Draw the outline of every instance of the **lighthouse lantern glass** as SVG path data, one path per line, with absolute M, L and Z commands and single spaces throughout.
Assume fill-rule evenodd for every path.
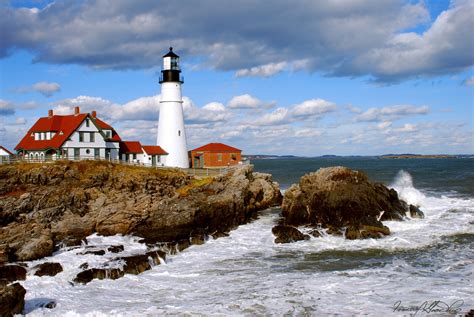
M 179 58 L 175 57 L 171 57 L 170 60 L 171 58 L 171 70 L 179 70 Z

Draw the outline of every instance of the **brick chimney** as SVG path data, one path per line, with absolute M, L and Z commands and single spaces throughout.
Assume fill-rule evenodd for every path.
M 74 109 L 74 114 L 77 115 L 80 113 L 80 107 L 78 106 L 77 105 Z
M 92 117 L 95 118 L 96 118 L 97 114 L 96 111 L 92 111 L 91 114 Z
M 51 109 L 49 110 L 48 111 L 48 116 L 49 118 L 53 117 L 54 114 L 52 109 Z

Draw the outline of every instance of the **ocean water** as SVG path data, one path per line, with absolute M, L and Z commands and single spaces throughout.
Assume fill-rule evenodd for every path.
M 158 316 L 166 315 L 253 316 L 351 316 L 355 315 L 374 316 L 441 316 L 459 315 L 474 308 L 474 159 L 438 159 L 382 160 L 371 158 L 318 159 L 278 159 L 253 161 L 256 171 L 271 172 L 284 190 L 304 174 L 324 166 L 342 165 L 366 171 L 371 179 L 382 182 L 395 189 L 410 203 L 419 205 L 425 214 L 425 219 L 409 219 L 403 222 L 384 222 L 393 231 L 391 236 L 376 240 L 347 241 L 340 237 L 329 236 L 283 245 L 274 244 L 271 229 L 279 217 L 280 210 L 276 208 L 263 211 L 258 219 L 231 232 L 229 237 L 212 240 L 201 246 L 193 246 L 176 255 L 168 256 L 167 262 L 137 276 L 129 275 L 117 280 L 94 280 L 86 285 L 74 285 L 71 281 L 80 270 L 78 266 L 86 261 L 98 268 L 115 255 L 78 255 L 85 248 L 60 250 L 50 257 L 29 263 L 29 268 L 42 262 L 55 261 L 63 265 L 64 271 L 53 277 L 37 277 L 30 273 L 23 285 L 26 289 L 26 312 L 28 316 Z M 136 237 L 126 236 L 101 237 L 94 234 L 88 238 L 89 245 L 99 246 L 122 244 L 126 247 L 123 254 L 136 254 L 146 250 Z M 40 307 L 50 301 L 56 301 L 56 307 L 51 310 Z

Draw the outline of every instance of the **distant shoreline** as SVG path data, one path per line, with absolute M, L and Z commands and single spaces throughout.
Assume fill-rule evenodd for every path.
M 321 158 L 328 159 L 335 158 L 333 159 L 342 158 L 368 158 L 391 159 L 445 159 L 468 158 L 474 158 L 474 154 L 468 155 L 464 154 L 464 155 L 437 154 L 429 154 L 425 155 L 421 154 L 387 154 L 383 155 L 371 155 L 367 156 L 359 155 L 346 156 L 332 155 L 326 155 L 310 157 L 289 155 L 244 155 L 245 158 L 249 160 L 256 160 L 277 159 L 281 159 L 316 158 Z

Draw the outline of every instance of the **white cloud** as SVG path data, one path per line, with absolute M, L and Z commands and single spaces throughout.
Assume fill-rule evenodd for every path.
M 392 123 L 393 122 L 388 121 L 384 121 L 380 123 L 376 126 L 380 129 L 383 130 L 388 128 L 391 127 Z
M 402 127 L 394 129 L 394 131 L 399 132 L 414 132 L 418 130 L 417 126 L 413 124 L 405 123 Z
M 270 113 L 266 114 L 260 119 L 256 120 L 256 124 L 265 125 L 277 125 L 287 123 L 289 118 L 289 113 L 288 109 L 280 107 L 276 109 Z
M 247 69 L 241 69 L 236 72 L 236 77 L 270 77 L 277 74 L 281 72 L 287 68 L 287 62 L 280 62 L 278 63 L 270 63 L 263 65 L 257 66 Z
M 60 91 L 61 87 L 58 83 L 39 82 L 32 85 L 32 89 L 35 91 L 39 92 L 45 96 L 48 97 L 52 96 L 56 92 Z
M 295 105 L 291 111 L 291 114 L 295 117 L 308 117 L 321 115 L 333 111 L 337 108 L 335 104 L 325 100 L 321 99 L 310 99 L 312 100 L 307 100 L 302 103 Z
M 218 112 L 222 112 L 226 110 L 224 105 L 222 103 L 216 102 L 211 102 L 202 107 L 202 109 L 210 111 Z
M 229 108 L 234 109 L 247 109 L 266 108 L 270 108 L 272 107 L 277 103 L 273 102 L 264 102 L 259 99 L 248 94 L 243 94 L 245 95 L 241 95 L 233 97 L 227 104 Z
M 14 105 L 10 102 L 5 100 L 0 99 L 0 116 L 5 116 L 14 115 L 15 113 L 15 109 Z
M 385 121 L 388 119 L 395 120 L 393 119 L 398 119 L 404 116 L 426 114 L 429 112 L 429 108 L 426 106 L 422 106 L 418 107 L 411 105 L 395 105 L 381 108 L 370 108 L 364 112 L 360 114 L 355 117 L 355 121 Z
M 373 48 L 357 57 L 350 72 L 358 71 L 366 73 L 367 71 L 378 77 L 378 81 L 397 81 L 402 78 L 422 76 L 433 76 L 458 72 L 472 66 L 474 61 L 472 53 L 472 42 L 465 37 L 474 27 L 474 1 L 454 1 L 449 9 L 441 13 L 427 31 L 422 34 L 411 32 L 407 33 L 393 34 L 383 46 Z
M 296 130 L 294 134 L 295 137 L 318 137 L 322 135 L 322 132 L 318 130 L 308 128 L 304 129 Z

